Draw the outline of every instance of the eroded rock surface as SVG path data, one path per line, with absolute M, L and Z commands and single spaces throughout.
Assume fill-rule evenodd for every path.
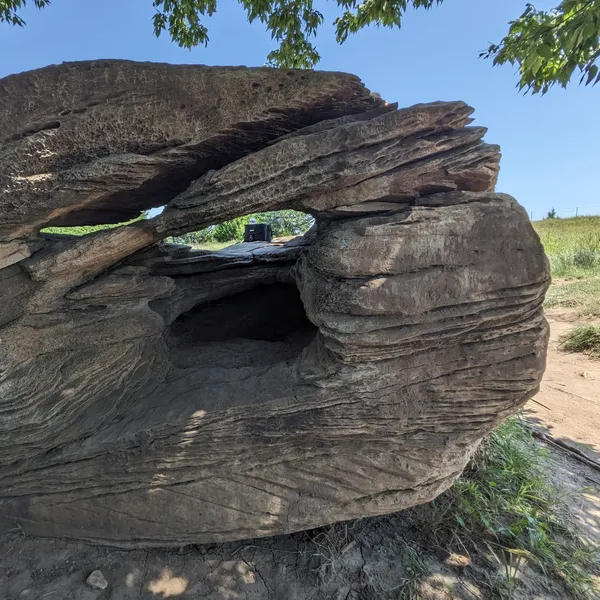
M 541 304 L 549 281 L 548 263 L 525 212 L 512 197 L 494 192 L 500 149 L 482 141 L 485 129 L 469 126 L 472 109 L 461 102 L 440 102 L 399 109 L 371 95 L 354 76 L 332 73 L 142 64 L 120 61 L 99 61 L 50 67 L 0 80 L 0 442 L 0 522 L 23 525 L 27 533 L 75 538 L 126 547 L 166 546 L 257 537 L 302 530 L 345 519 L 387 513 L 430 500 L 453 483 L 483 436 L 537 392 L 545 362 L 547 331 Z M 247 213 L 293 207 L 314 214 L 317 226 L 305 236 L 283 244 L 243 244 L 214 254 L 161 243 L 162 239 Z M 39 234 L 45 225 L 119 222 L 160 203 L 168 205 L 160 216 L 79 238 Z

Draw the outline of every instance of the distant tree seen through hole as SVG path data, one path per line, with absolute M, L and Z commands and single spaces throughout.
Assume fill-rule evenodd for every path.
M 293 210 L 282 210 L 261 213 L 257 213 L 235 218 L 197 231 L 170 238 L 167 240 L 176 243 L 185 244 L 195 247 L 214 249 L 243 241 L 245 227 L 253 218 L 256 222 L 270 224 L 274 238 L 286 237 L 304 234 L 314 224 L 314 219 L 311 215 Z M 87 226 L 59 227 L 49 227 L 41 229 L 42 233 L 83 236 L 101 230 L 115 228 L 157 215 L 156 209 L 150 212 L 145 210 L 139 217 L 123 223 Z
M 244 241 L 245 226 L 253 219 L 258 223 L 265 223 L 271 225 L 272 233 L 274 238 L 293 236 L 305 233 L 314 224 L 314 218 L 306 213 L 292 210 L 282 210 L 261 213 L 257 213 L 235 218 L 206 228 L 198 231 L 171 238 L 173 242 L 186 244 L 196 247 L 215 248 Z

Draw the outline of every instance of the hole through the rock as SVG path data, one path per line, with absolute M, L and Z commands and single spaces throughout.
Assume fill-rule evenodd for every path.
M 172 323 L 167 338 L 175 361 L 181 366 L 193 366 L 191 358 L 195 352 L 203 354 L 218 346 L 221 352 L 226 346 L 237 352 L 236 364 L 240 363 L 241 355 L 247 350 L 247 362 L 254 362 L 253 351 L 263 352 L 262 362 L 277 362 L 296 357 L 314 338 L 318 329 L 307 318 L 297 287 L 292 283 L 261 284 L 251 289 L 208 304 L 197 306 L 181 315 Z

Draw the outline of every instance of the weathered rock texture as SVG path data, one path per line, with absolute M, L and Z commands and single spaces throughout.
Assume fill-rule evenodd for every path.
M 544 367 L 547 330 L 541 306 L 550 276 L 545 255 L 523 209 L 510 196 L 494 193 L 500 150 L 481 141 L 485 129 L 469 126 L 471 109 L 462 102 L 438 102 L 400 110 L 370 94 L 355 77 L 346 74 L 97 61 L 50 67 L 0 80 L 0 411 L 0 520 L 34 534 L 63 536 L 128 547 L 161 546 L 256 537 L 301 530 L 340 520 L 390 512 L 432 499 L 454 482 L 482 437 L 536 392 Z M 316 227 L 306 236 L 285 244 L 250 244 L 215 253 L 192 251 L 159 243 L 163 238 L 251 212 L 293 207 L 316 215 Z M 39 234 L 42 226 L 120 222 L 161 203 L 168 206 L 158 217 L 79 238 Z

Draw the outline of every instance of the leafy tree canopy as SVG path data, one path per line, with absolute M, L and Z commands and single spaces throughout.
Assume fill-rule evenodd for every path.
M 557 83 L 565 87 L 575 74 L 580 76 L 580 83 L 595 84 L 600 80 L 598 61 L 600 54 L 600 0 L 564 0 L 554 9 L 548 11 L 538 10 L 531 4 L 527 4 L 524 12 L 519 18 L 511 22 L 509 32 L 499 44 L 492 44 L 481 56 L 493 59 L 494 64 L 510 63 L 519 67 L 520 78 L 519 87 L 535 93 L 545 93 L 553 85 Z
M 519 88 L 536 93 L 545 93 L 554 83 L 566 87 L 573 77 L 580 77 L 580 82 L 588 84 L 600 81 L 598 62 L 600 55 L 600 0 L 564 0 L 555 9 L 539 10 L 529 3 L 520 17 L 511 22 L 507 35 L 498 43 L 490 45 L 481 55 L 499 65 L 507 63 L 518 66 L 520 77 Z M 258 20 L 264 24 L 278 46 L 266 57 L 270 65 L 291 68 L 312 68 L 319 62 L 320 56 L 313 42 L 318 28 L 323 22 L 323 14 L 314 8 L 312 0 L 238 0 L 246 11 L 249 23 Z M 216 12 L 218 0 L 151 0 L 156 10 L 153 21 L 155 34 L 159 37 L 165 30 L 180 47 L 190 48 L 209 42 L 209 35 L 204 20 Z M 401 26 L 402 17 L 410 6 L 416 9 L 428 9 L 444 0 L 336 0 L 340 12 L 334 23 L 338 43 L 343 43 L 349 35 L 371 24 L 392 28 Z M 24 22 L 18 11 L 26 5 L 27 0 L 0 0 L 0 21 L 22 26 Z M 44 8 L 51 0 L 32 0 L 35 7 Z

